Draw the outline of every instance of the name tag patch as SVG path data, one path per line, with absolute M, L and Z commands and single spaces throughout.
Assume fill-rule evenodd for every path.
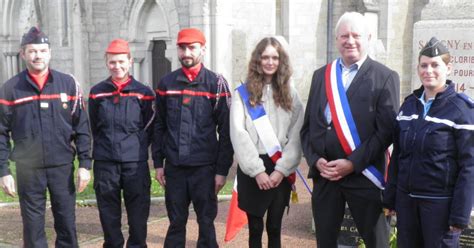
M 43 108 L 49 108 L 49 103 L 47 102 L 40 102 L 40 107 Z

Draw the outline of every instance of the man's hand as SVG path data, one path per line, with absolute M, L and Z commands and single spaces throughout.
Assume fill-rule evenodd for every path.
M 327 163 L 327 167 L 329 167 L 332 172 L 334 176 L 334 180 L 333 181 L 343 178 L 354 171 L 354 167 L 351 161 L 346 159 L 336 159 L 338 160 L 334 160 Z
M 270 175 L 270 179 L 273 185 L 273 187 L 278 187 L 282 180 L 283 180 L 284 176 L 285 175 L 281 172 L 277 170 L 274 170 Z
M 80 168 L 78 169 L 77 178 L 77 192 L 80 193 L 84 191 L 88 184 L 91 178 L 89 170 L 88 170 L 84 168 Z
M 272 182 L 270 179 L 270 178 L 266 172 L 262 172 L 257 175 L 256 176 L 255 178 L 260 190 L 268 190 L 274 187 Z
M 165 187 L 166 186 L 166 182 L 164 172 L 164 168 L 156 168 L 156 173 L 155 177 L 156 179 L 162 187 Z
M 322 177 L 332 181 L 336 181 L 340 179 L 340 178 L 336 176 L 336 173 L 335 173 L 333 168 L 329 167 L 328 164 L 327 160 L 323 158 L 319 158 L 321 159 L 318 159 L 315 165 L 315 166 L 320 172 L 320 174 Z
M 215 178 L 215 194 L 217 195 L 221 189 L 222 189 L 226 182 L 226 176 L 218 175 L 216 175 Z
M 15 185 L 14 179 L 12 175 L 5 175 L 7 176 L 0 177 L 0 186 L 6 194 L 12 197 L 15 197 L 16 194 Z

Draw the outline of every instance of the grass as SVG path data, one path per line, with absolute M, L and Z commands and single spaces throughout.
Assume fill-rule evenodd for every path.
M 159 197 L 164 196 L 164 189 L 155 179 L 155 170 L 151 168 L 150 172 L 152 181 L 150 192 L 152 197 Z M 86 189 L 81 193 L 76 193 L 76 199 L 78 200 L 95 199 L 95 192 L 93 188 L 93 174 L 91 170 L 91 180 Z M 18 202 L 18 196 L 13 198 L 7 195 L 0 189 L 0 203 L 14 202 Z M 224 195 L 231 194 L 233 185 L 233 179 L 229 180 L 219 194 Z M 16 167 L 13 162 L 10 168 L 15 179 L 15 185 L 16 183 Z M 76 171 L 77 173 L 77 160 L 75 163 Z M 75 180 L 77 179 L 77 176 L 74 176 Z M 49 193 L 48 196 L 49 199 Z

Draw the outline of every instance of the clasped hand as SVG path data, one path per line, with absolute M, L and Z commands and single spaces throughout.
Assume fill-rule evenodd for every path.
M 262 172 L 258 174 L 255 178 L 258 186 L 260 190 L 267 190 L 278 187 L 278 186 L 281 182 L 283 180 L 284 176 L 280 171 L 274 170 L 269 176 L 266 172 Z
M 336 181 L 341 179 L 354 171 L 354 167 L 351 161 L 346 159 L 341 159 L 333 160 L 329 162 L 325 159 L 324 158 L 320 158 L 316 163 L 316 168 L 320 171 L 320 175 L 324 178 L 325 178 L 331 181 Z

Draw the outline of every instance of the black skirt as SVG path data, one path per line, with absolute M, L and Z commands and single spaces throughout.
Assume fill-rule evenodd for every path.
M 237 176 L 238 205 L 240 209 L 252 215 L 259 217 L 263 217 L 266 211 L 272 203 L 273 199 L 276 199 L 277 194 L 282 196 L 284 200 L 284 204 L 289 205 L 291 186 L 287 179 L 285 177 L 276 189 L 275 188 L 268 190 L 260 190 L 255 178 L 250 177 L 242 172 L 242 170 L 238 166 Z M 271 160 L 267 155 L 260 155 L 260 158 L 264 161 L 265 171 L 269 176 L 273 172 L 275 166 Z

